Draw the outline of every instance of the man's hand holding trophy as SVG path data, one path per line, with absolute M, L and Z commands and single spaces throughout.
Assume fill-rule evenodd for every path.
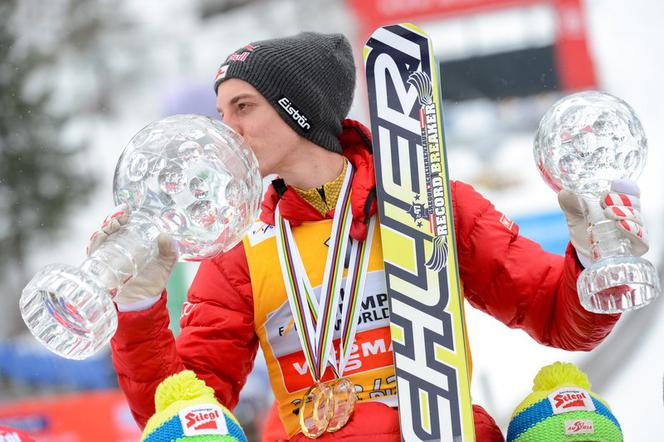
M 257 216 L 262 192 L 262 186 L 256 158 L 242 138 L 220 121 L 197 115 L 175 115 L 152 123 L 137 133 L 125 148 L 116 167 L 113 192 L 116 203 L 125 209 L 115 217 L 111 217 L 98 235 L 93 236 L 88 258 L 78 267 L 59 264 L 49 265 L 36 274 L 22 292 L 20 307 L 24 321 L 34 336 L 53 353 L 72 359 L 84 359 L 95 353 L 111 339 L 117 327 L 117 316 L 113 300 L 135 301 L 148 296 L 158 296 L 164 287 L 176 258 L 188 261 L 199 261 L 216 255 L 231 248 L 239 242 Z M 154 281 L 163 281 L 163 286 L 155 288 Z
M 647 141 L 641 124 L 631 107 L 621 100 L 609 94 L 590 91 L 570 95 L 556 102 L 542 118 L 534 143 L 534 153 L 537 166 L 544 179 L 558 194 L 560 205 L 566 215 L 572 242 L 585 269 L 578 278 L 577 287 L 581 303 L 589 311 L 600 313 L 618 313 L 639 308 L 653 301 L 661 291 L 658 274 L 652 263 L 641 257 L 649 248 L 640 215 L 639 190 L 634 181 L 642 171 L 647 155 Z

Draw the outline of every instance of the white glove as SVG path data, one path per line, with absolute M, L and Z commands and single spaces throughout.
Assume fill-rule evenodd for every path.
M 121 287 L 116 294 L 111 293 L 113 300 L 121 311 L 141 310 L 150 306 L 158 300 L 167 283 L 170 274 L 178 258 L 176 249 L 170 236 L 164 232 L 157 237 L 158 254 L 144 266 L 142 270 Z M 118 206 L 114 212 L 105 219 L 100 229 L 91 236 L 87 251 L 88 256 L 94 252 L 108 237 L 116 232 L 128 222 L 130 214 L 126 206 Z
M 640 256 L 646 253 L 649 248 L 649 244 L 640 214 L 640 190 L 634 182 L 621 180 L 612 181 L 611 190 L 600 197 L 598 210 L 592 210 L 601 218 L 615 221 L 621 236 L 629 240 L 631 244 L 631 252 L 633 256 Z M 565 190 L 558 192 L 559 203 L 566 217 L 572 243 L 582 264 L 587 267 L 591 262 L 591 245 L 587 222 L 584 216 L 583 202 L 575 193 Z

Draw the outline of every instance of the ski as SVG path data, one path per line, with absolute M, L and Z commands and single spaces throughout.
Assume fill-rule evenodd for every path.
M 374 152 L 379 218 L 388 294 L 390 301 L 390 317 L 402 440 L 410 442 L 415 440 L 475 441 L 462 296 L 459 280 L 442 117 L 441 86 L 431 41 L 421 29 L 408 23 L 378 28 L 367 41 L 363 55 L 365 64 Z

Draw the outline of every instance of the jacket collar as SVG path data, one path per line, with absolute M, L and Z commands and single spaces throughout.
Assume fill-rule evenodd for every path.
M 350 234 L 355 240 L 363 240 L 367 233 L 367 220 L 376 212 L 375 189 L 375 178 L 370 131 L 365 126 L 354 120 L 347 119 L 342 122 L 342 131 L 339 138 L 343 150 L 343 154 L 350 162 L 354 168 L 354 172 L 351 184 L 351 205 L 353 216 Z M 277 204 L 279 204 L 282 215 L 294 226 L 307 221 L 314 221 L 333 218 L 334 209 L 323 216 L 313 207 L 298 195 L 296 191 L 284 183 L 283 179 L 277 178 L 268 189 L 262 202 L 260 219 L 267 224 L 274 225 L 274 217 Z

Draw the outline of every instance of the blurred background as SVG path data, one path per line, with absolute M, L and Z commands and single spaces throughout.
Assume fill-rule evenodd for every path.
M 292 34 L 304 30 L 345 33 L 353 44 L 358 64 L 358 78 L 362 79 L 361 51 L 367 37 L 379 25 L 412 20 L 432 36 L 442 69 L 446 132 L 451 177 L 471 183 L 521 226 L 521 233 L 540 242 L 547 250 L 562 254 L 567 241 L 567 231 L 554 194 L 540 178 L 532 160 L 532 141 L 540 117 L 558 97 L 582 89 L 600 89 L 620 97 L 632 105 L 642 120 L 650 145 L 648 162 L 639 182 L 652 249 L 646 256 L 661 270 L 664 265 L 664 179 L 660 168 L 664 163 L 664 87 L 660 82 L 664 41 L 661 35 L 664 4 L 655 0 L 286 0 L 94 0 L 0 0 L 0 354 L 0 424 L 28 430 L 40 441 L 136 441 L 140 434 L 118 389 L 107 348 L 87 361 L 67 361 L 44 351 L 29 335 L 17 310 L 20 291 L 38 269 L 53 262 L 77 265 L 84 259 L 88 238 L 113 208 L 112 179 L 117 159 L 128 140 L 146 124 L 165 115 L 190 112 L 215 116 L 212 83 L 217 68 L 228 53 L 254 40 Z M 610 337 L 592 353 L 566 352 L 539 346 L 521 331 L 514 331 L 469 307 L 466 312 L 474 363 L 473 400 L 486 408 L 505 432 L 512 410 L 529 392 L 538 368 L 557 360 L 574 362 L 588 373 L 594 390 L 610 404 L 629 441 L 664 441 L 663 397 L 664 333 L 662 299 L 647 308 L 624 315 Z M 259 440 L 262 422 L 273 400 L 260 354 L 235 412 L 251 440 Z M 177 334 L 180 307 L 196 268 L 195 264 L 179 264 L 168 285 L 172 330 Z M 350 117 L 366 122 L 368 115 L 364 82 L 360 80 Z

